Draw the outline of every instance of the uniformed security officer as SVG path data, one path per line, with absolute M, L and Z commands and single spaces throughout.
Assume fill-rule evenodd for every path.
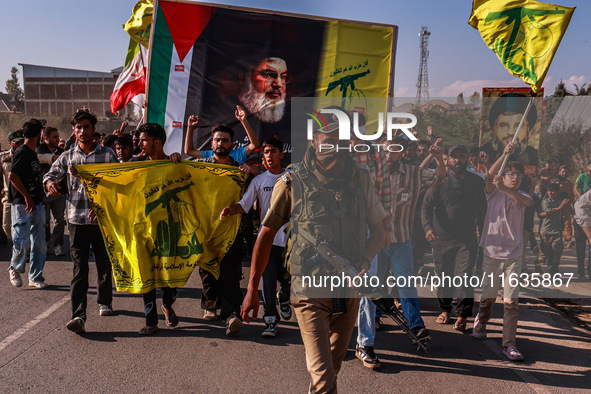
M 302 282 L 303 276 L 316 275 L 322 277 L 335 271 L 317 255 L 317 247 L 320 241 L 330 241 L 347 259 L 361 270 L 359 276 L 367 272 L 371 260 L 378 252 L 384 241 L 384 231 L 382 222 L 386 214 L 378 198 L 368 171 L 357 166 L 347 150 L 328 149 L 324 147 L 349 143 L 338 139 L 338 124 L 337 120 L 315 131 L 311 146 L 306 153 L 303 162 L 294 165 L 291 172 L 278 179 L 273 191 L 270 208 L 263 222 L 254 248 L 247 294 L 243 302 L 241 313 L 245 321 L 249 323 L 249 314 L 251 310 L 255 319 L 259 308 L 258 294 L 259 282 L 267 261 L 274 237 L 278 230 L 292 218 L 294 223 L 288 253 L 292 276 L 292 302 L 297 318 L 306 352 L 307 368 L 311 378 L 309 392 L 336 392 L 338 371 L 345 356 L 357 316 L 360 295 L 352 288 L 342 287 L 333 292 L 328 287 L 314 288 Z

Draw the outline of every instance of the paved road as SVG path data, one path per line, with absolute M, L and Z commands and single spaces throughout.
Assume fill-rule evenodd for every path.
M 7 272 L 0 281 L 0 298 L 3 302 L 0 311 L 0 392 L 98 392 L 111 393 L 162 392 L 286 392 L 303 393 L 307 391 L 308 377 L 305 369 L 304 350 L 295 321 L 282 323 L 277 338 L 267 339 L 260 336 L 263 326 L 260 320 L 247 326 L 238 338 L 225 338 L 223 324 L 204 322 L 198 300 L 200 281 L 197 274 L 193 276 L 186 287 L 180 289 L 175 309 L 182 320 L 177 330 L 163 329 L 152 337 L 140 337 L 136 333 L 143 324 L 142 300 L 139 295 L 115 293 L 114 305 L 116 316 L 98 317 L 95 280 L 91 280 L 87 334 L 79 336 L 64 328 L 70 316 L 68 289 L 71 272 L 70 258 L 56 259 L 50 255 L 44 274 L 50 287 L 45 290 L 11 287 Z M 521 363 L 508 362 L 500 352 L 502 305 L 496 305 L 489 329 L 489 340 L 477 341 L 470 334 L 457 332 L 449 325 L 442 326 L 434 322 L 438 314 L 436 299 L 421 299 L 426 326 L 432 331 L 433 339 L 430 354 L 417 353 L 407 338 L 396 326 L 388 324 L 376 337 L 376 350 L 382 361 L 382 369 L 369 371 L 349 352 L 339 377 L 340 392 L 480 392 L 485 393 L 516 392 L 559 393 L 588 392 L 591 387 L 591 334 L 544 302 L 534 298 L 521 298 L 518 346 L 527 358 Z M 9 251 L 5 245 L 0 245 L 0 272 L 7 270 Z M 96 274 L 91 268 L 91 279 Z

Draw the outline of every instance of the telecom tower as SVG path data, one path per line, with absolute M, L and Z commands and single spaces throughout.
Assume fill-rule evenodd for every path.
M 429 93 L 428 70 L 427 64 L 428 58 L 429 53 L 427 48 L 428 44 L 428 39 L 431 34 L 426 26 L 422 26 L 419 34 L 420 40 L 420 62 L 418 78 L 416 86 L 417 86 L 416 105 L 426 104 L 429 100 Z

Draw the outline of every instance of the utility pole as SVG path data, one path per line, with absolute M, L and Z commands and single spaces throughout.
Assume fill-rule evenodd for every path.
M 419 34 L 420 40 L 420 61 L 418 77 L 417 84 L 416 105 L 426 104 L 429 100 L 428 64 L 428 39 L 431 34 L 426 26 L 422 26 Z

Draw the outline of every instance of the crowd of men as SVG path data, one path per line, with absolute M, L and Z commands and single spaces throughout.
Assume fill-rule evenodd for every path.
M 383 280 L 387 274 L 405 278 L 422 271 L 424 251 L 431 248 L 435 275 L 461 276 L 488 272 L 472 328 L 473 338 L 483 339 L 499 289 L 499 277 L 530 272 L 524 256 L 527 242 L 536 242 L 533 222 L 536 212 L 540 219 L 540 247 L 534 270 L 538 272 L 560 273 L 560 260 L 565 240 L 568 248 L 576 243 L 579 280 L 587 280 L 591 267 L 585 268 L 586 243 L 591 235 L 591 166 L 572 183 L 566 166 L 560 166 L 556 173 L 548 162 L 538 177 L 526 176 L 523 164 L 511 159 L 517 146 L 509 142 L 489 163 L 486 152 L 455 145 L 443 150 L 443 139 L 414 141 L 400 135 L 382 144 L 403 148 L 398 150 L 385 149 L 356 153 L 337 148 L 339 124 L 335 121 L 316 128 L 303 161 L 286 169 L 283 160 L 283 141 L 270 137 L 260 144 L 242 107 L 237 106 L 235 116 L 248 135 L 248 145 L 234 150 L 234 129 L 222 124 L 211 129 L 211 151 L 194 149 L 193 133 L 199 122 L 199 116 L 189 116 L 183 154 L 201 161 L 234 166 L 249 174 L 250 184 L 240 202 L 219 212 L 220 220 L 233 215 L 245 215 L 257 204 L 261 223 L 252 254 L 250 276 L 246 296 L 240 288 L 242 265 L 247 225 L 243 225 L 220 264 L 220 276 L 217 280 L 209 271 L 198 269 L 203 284 L 201 304 L 205 320 L 226 320 L 226 335 L 236 335 L 259 309 L 258 288 L 262 277 L 264 337 L 275 337 L 281 319 L 290 320 L 294 309 L 306 351 L 306 364 L 311 378 L 310 392 L 333 392 L 337 386 L 337 376 L 356 322 L 358 326 L 356 355 L 368 369 L 381 366 L 375 351 L 375 332 L 380 326 L 380 316 L 374 303 L 375 295 L 361 296 L 355 288 L 345 287 L 333 292 L 326 288 L 312 291 L 303 284 L 303 276 L 335 274 L 334 266 L 317 255 L 320 243 L 327 243 L 362 276 L 368 273 Z M 65 327 L 78 334 L 86 331 L 89 255 L 92 249 L 97 269 L 99 315 L 113 315 L 113 296 L 111 267 L 95 213 L 73 165 L 168 159 L 177 164 L 181 159 L 180 153 L 165 155 L 166 131 L 159 125 L 147 122 L 128 135 L 124 131 L 126 124 L 102 140 L 96 136 L 97 117 L 84 108 L 72 116 L 73 137 L 61 149 L 58 130 L 33 119 L 8 135 L 10 150 L 0 154 L 3 174 L 3 229 L 13 246 L 8 278 L 13 286 L 20 287 L 28 258 L 30 287 L 46 289 L 43 270 L 47 252 L 64 255 L 64 226 L 68 226 L 73 273 L 70 290 L 72 314 Z M 441 286 L 436 290 L 441 312 L 436 321 L 440 325 L 453 323 L 456 330 L 465 331 L 474 311 L 474 288 L 467 284 L 459 287 Z M 519 287 L 504 281 L 503 353 L 512 362 L 525 359 L 516 346 Z M 409 281 L 393 290 L 412 333 L 423 342 L 432 338 L 421 316 L 417 288 Z M 157 289 L 143 294 L 145 323 L 138 334 L 150 335 L 158 330 Z M 176 327 L 180 321 L 172 307 L 176 297 L 176 288 L 162 287 L 162 309 L 167 327 Z M 261 159 L 262 167 L 245 164 L 255 154 Z

